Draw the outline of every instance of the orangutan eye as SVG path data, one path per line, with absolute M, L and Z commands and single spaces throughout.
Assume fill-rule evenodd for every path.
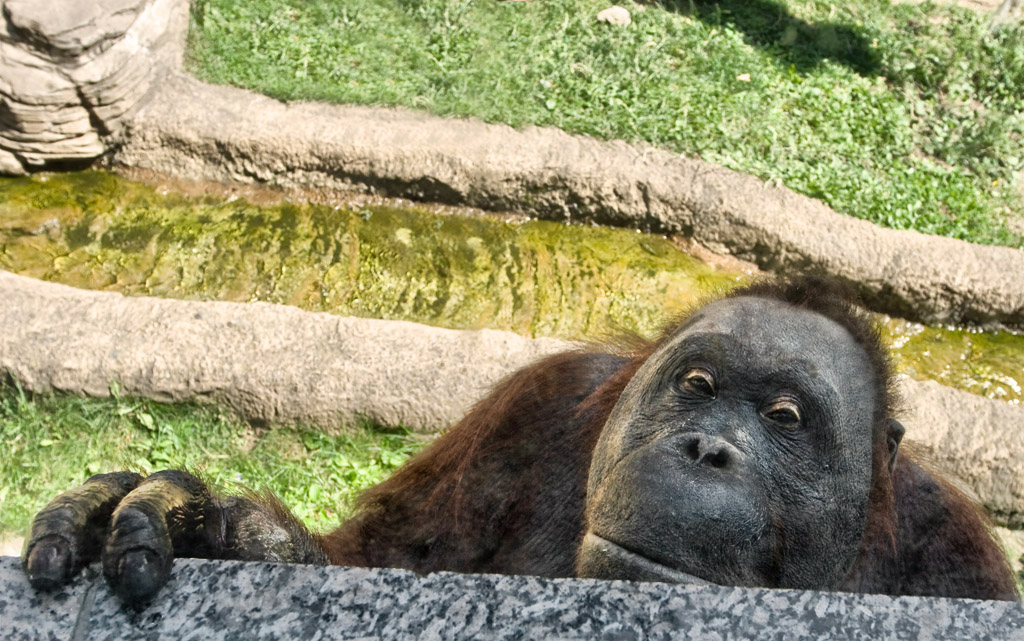
M 712 398 L 716 396 L 716 390 L 713 377 L 707 370 L 697 368 L 686 371 L 680 379 L 680 385 L 685 391 L 702 396 Z
M 802 423 L 802 419 L 799 405 L 793 399 L 787 398 L 782 398 L 774 401 L 764 408 L 761 412 L 762 416 L 783 427 L 790 428 L 798 428 Z

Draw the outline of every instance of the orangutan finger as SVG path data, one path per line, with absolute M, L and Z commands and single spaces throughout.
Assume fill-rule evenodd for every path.
M 175 553 L 190 556 L 203 556 L 204 548 L 202 532 L 204 511 L 210 500 L 209 491 L 200 480 L 185 471 L 161 471 L 148 477 L 121 502 L 113 513 L 110 530 L 102 553 L 103 571 L 112 591 L 128 604 L 142 605 L 152 598 L 168 580 Z
M 82 485 L 59 495 L 35 516 L 23 551 L 22 562 L 30 583 L 37 589 L 51 589 L 62 585 L 84 565 L 98 558 L 103 539 L 111 514 L 124 497 L 142 481 L 142 477 L 132 472 L 117 472 L 93 476 Z

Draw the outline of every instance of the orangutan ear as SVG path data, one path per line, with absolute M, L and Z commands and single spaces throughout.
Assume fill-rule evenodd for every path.
M 888 465 L 890 474 L 893 472 L 897 458 L 900 443 L 905 432 L 905 428 L 901 423 L 894 419 L 890 419 L 888 427 L 886 440 L 888 449 Z

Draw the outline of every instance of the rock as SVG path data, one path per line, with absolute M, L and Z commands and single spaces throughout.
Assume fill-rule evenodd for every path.
M 364 416 L 387 425 L 404 425 L 420 431 L 435 432 L 454 423 L 501 377 L 547 354 L 565 349 L 571 344 L 553 339 L 532 340 L 507 332 L 488 330 L 461 332 L 405 322 L 341 317 L 273 304 L 180 301 L 84 291 L 0 272 L 0 327 L 0 372 L 7 371 L 31 391 L 54 390 L 93 396 L 108 396 L 111 381 L 118 381 L 125 393 L 168 402 L 210 399 L 227 405 L 254 421 L 312 422 L 330 430 Z
M 15 155 L 9 152 L 0 149 L 0 175 L 13 176 L 27 175 L 27 172 Z
M 622 7 L 615 5 L 601 11 L 597 15 L 597 21 L 604 22 L 612 25 L 623 26 L 631 25 L 631 17 L 629 11 Z
M 508 332 L 447 330 L 406 322 L 340 317 L 272 304 L 181 301 L 123 296 L 117 293 L 85 291 L 0 272 L 0 371 L 7 371 L 28 390 L 106 396 L 112 381 L 118 381 L 125 393 L 163 401 L 212 400 L 230 405 L 244 417 L 261 421 L 306 421 L 336 430 L 341 422 L 363 415 L 388 425 L 402 424 L 423 432 L 436 432 L 454 423 L 502 377 L 542 356 L 569 348 L 572 344 L 552 339 L 528 339 Z M 1000 523 L 1024 527 L 1024 409 L 930 383 L 906 381 L 902 390 L 906 398 L 907 447 L 926 455 L 939 469 L 956 475 Z
M 105 641 L 141 639 L 438 639 L 452 640 L 577 639 L 705 639 L 818 641 L 822 639 L 912 641 L 920 639 L 1023 641 L 1024 609 L 1019 603 L 729 587 L 712 587 L 530 577 L 441 573 L 420 576 L 409 571 L 189 559 L 176 559 L 168 585 L 139 613 L 124 607 L 108 589 L 97 566 L 89 567 L 70 584 L 49 594 L 31 590 L 16 558 L 0 558 L 0 638 Z
M 24 164 L 37 169 L 60 161 L 89 161 L 103 154 L 120 132 L 124 117 L 134 111 L 155 83 L 180 66 L 188 20 L 188 0 L 50 0 L 6 0 L 0 20 L 0 92 L 0 151 L 15 152 Z
M 1019 18 L 1024 12 L 1024 0 L 1003 0 L 996 9 L 993 15 L 993 21 L 996 23 L 1010 22 L 1016 18 Z
M 15 31 L 29 42 L 53 54 L 75 57 L 96 46 L 102 46 L 105 42 L 123 37 L 138 17 L 147 3 L 147 0 L 92 0 L 86 3 L 79 0 L 5 0 L 4 11 Z
M 904 381 L 903 388 L 908 444 L 911 451 L 923 456 L 929 467 L 965 484 L 962 488 L 979 501 L 996 522 L 1018 529 L 1024 528 L 1024 413 L 1021 407 L 945 387 L 935 382 Z

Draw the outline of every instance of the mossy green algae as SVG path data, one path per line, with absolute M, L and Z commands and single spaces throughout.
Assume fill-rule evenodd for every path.
M 158 193 L 149 187 L 101 171 L 3 180 L 0 187 L 0 267 L 12 272 L 89 289 L 178 298 L 287 303 L 311 310 L 368 317 L 403 319 L 456 328 L 502 328 L 533 336 L 599 336 L 624 330 L 650 335 L 671 315 L 694 303 L 705 293 L 731 287 L 740 275 L 716 270 L 675 248 L 668 239 L 617 229 L 580 227 L 542 221 L 507 223 L 492 218 L 443 215 L 384 207 L 346 209 L 314 204 L 285 202 L 271 206 Z
M 422 210 L 385 207 L 347 208 L 288 202 L 260 207 L 244 201 L 159 193 L 151 187 L 101 171 L 0 179 L 0 269 L 88 289 L 187 299 L 275 302 L 339 314 L 414 321 L 452 328 L 500 328 L 531 336 L 600 337 L 626 330 L 652 336 L 668 318 L 715 292 L 724 291 L 742 281 L 740 273 L 717 270 L 680 251 L 666 238 L 617 229 L 573 226 L 541 221 L 510 223 L 487 217 L 437 215 Z M 898 369 L 916 379 L 930 379 L 978 394 L 1019 403 L 1024 372 L 1024 336 L 1011 333 L 931 328 L 895 319 L 882 323 Z
M 1024 380 L 1024 336 L 1006 331 L 983 331 L 966 329 L 929 327 L 897 319 L 889 319 L 882 324 L 883 336 L 890 345 L 894 363 L 898 371 L 918 380 L 931 380 L 976 394 L 1019 404 L 1023 397 L 1021 384 Z

